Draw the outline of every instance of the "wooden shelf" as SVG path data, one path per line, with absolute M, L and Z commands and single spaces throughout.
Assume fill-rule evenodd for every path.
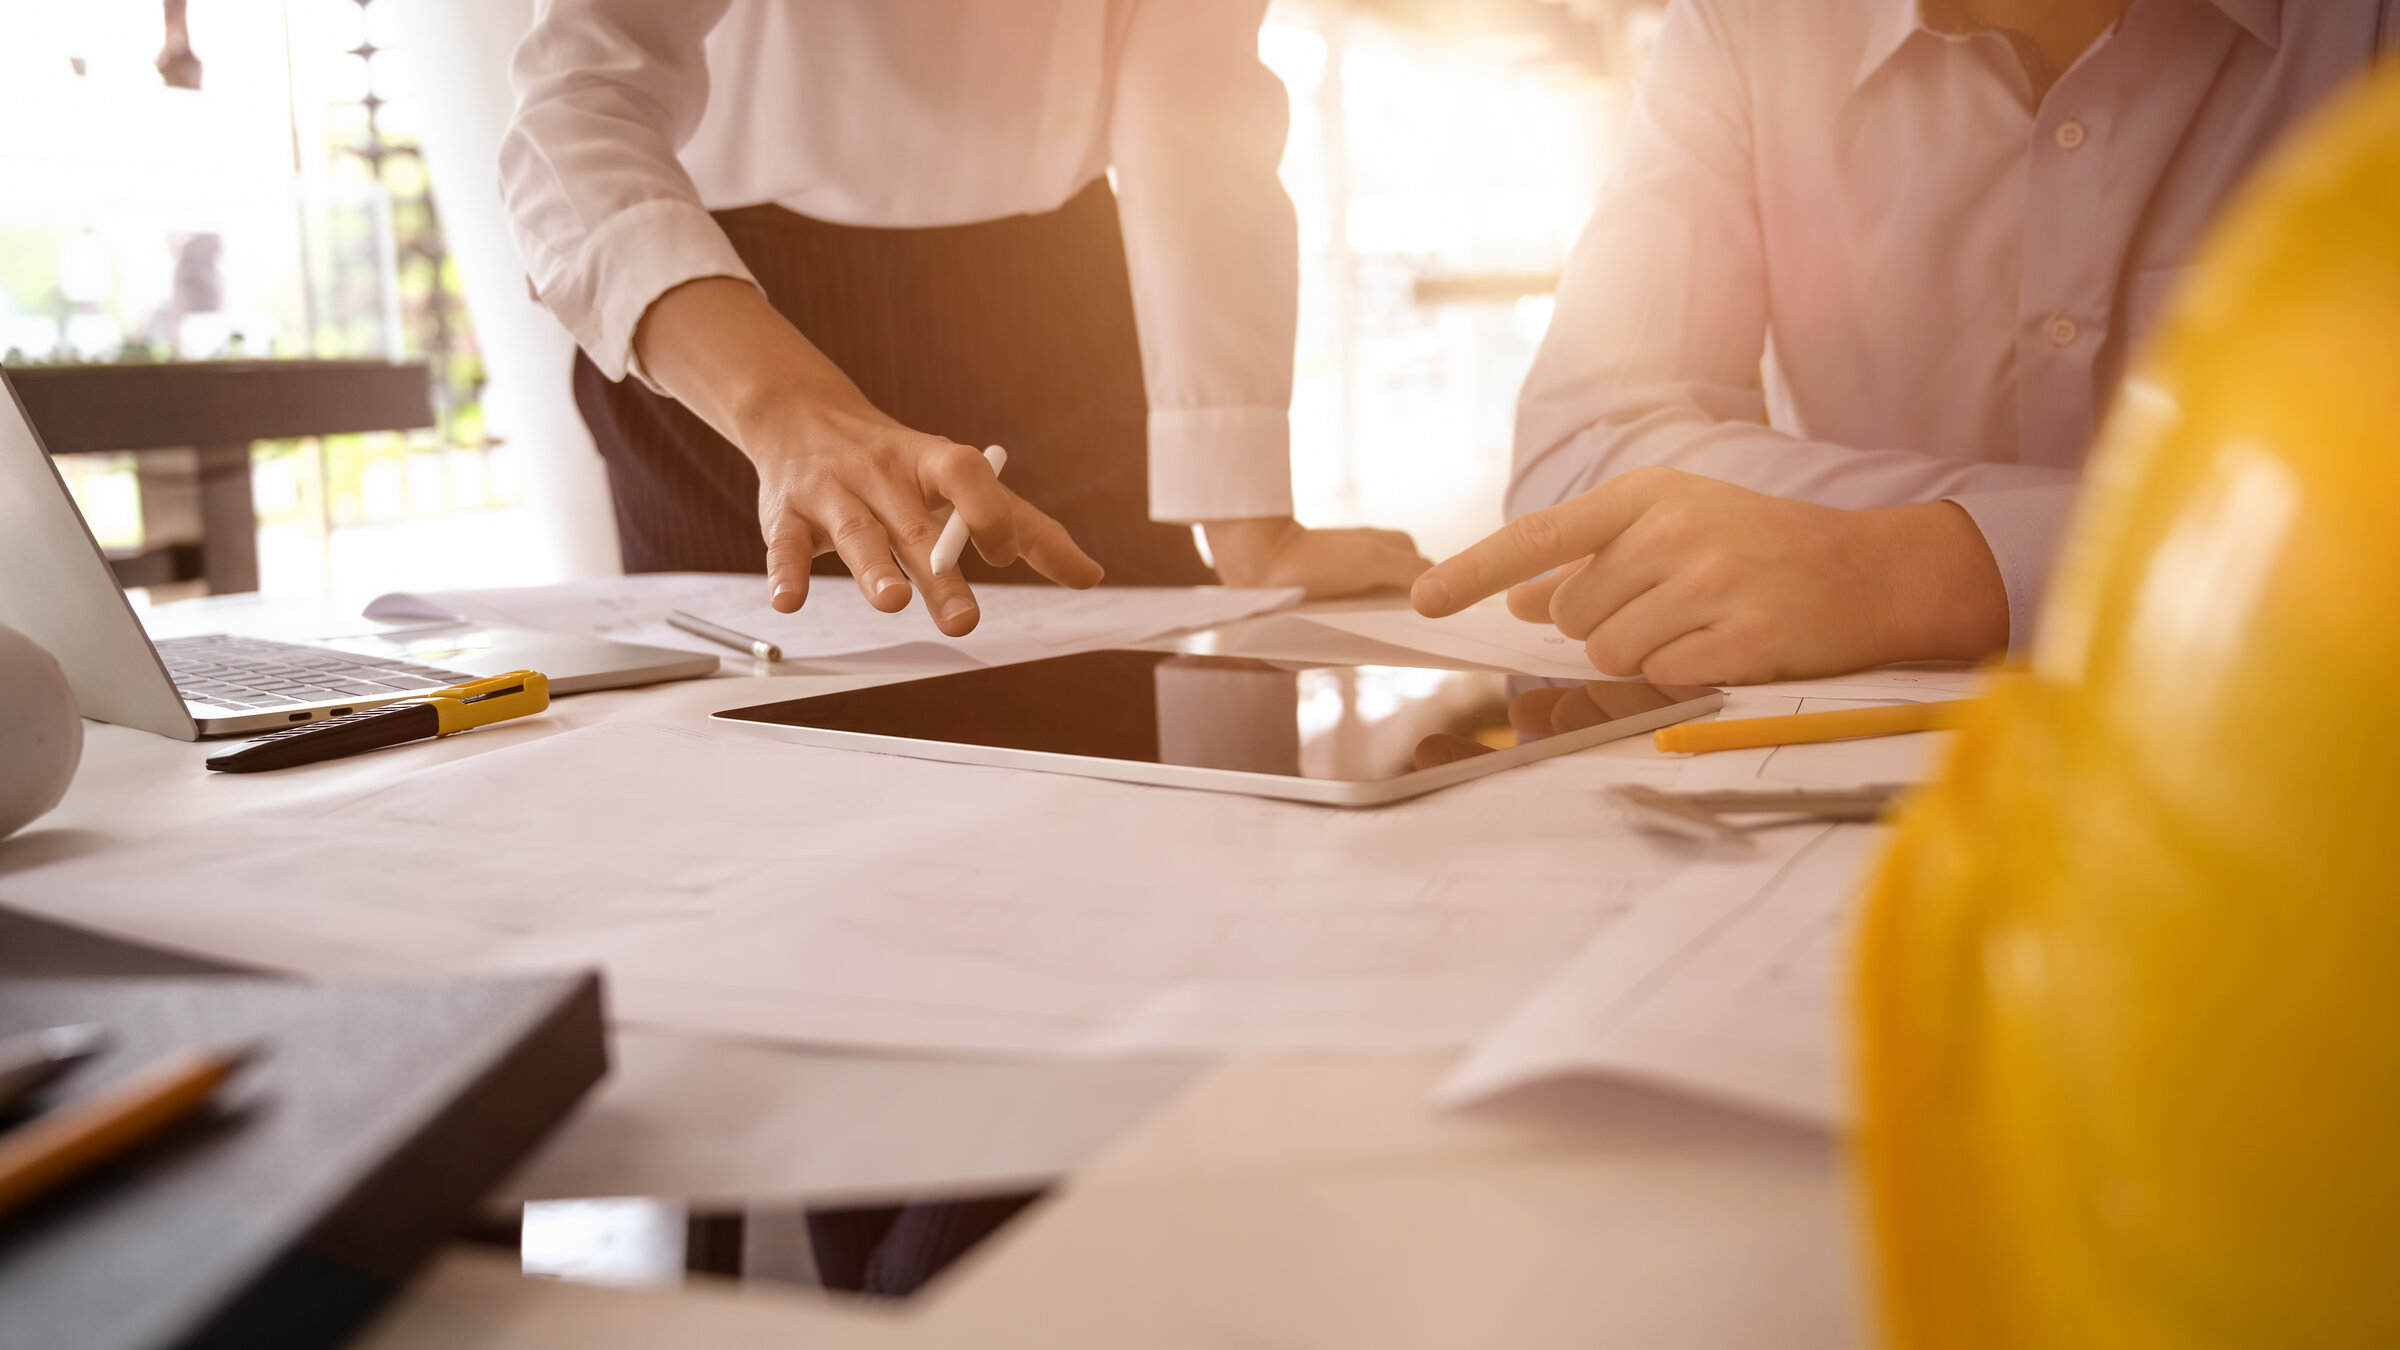
M 146 454 L 137 467 L 144 499 L 146 551 L 114 561 L 121 586 L 204 579 L 213 594 L 257 589 L 256 514 L 251 491 L 250 444 L 256 440 L 414 429 L 435 424 L 430 368 L 423 362 L 297 360 L 8 367 L 5 373 L 50 454 L 176 451 Z
M 297 360 L 9 367 L 6 374 L 52 454 L 103 452 L 240 443 L 257 440 L 420 428 L 435 422 L 429 367 L 423 362 Z

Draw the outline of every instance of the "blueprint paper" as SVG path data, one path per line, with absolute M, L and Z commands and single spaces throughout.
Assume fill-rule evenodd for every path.
M 612 722 L 489 753 L 341 800 L 169 833 L 137 846 L 0 877 L 0 896 L 23 908 L 150 941 L 322 976 L 602 966 L 616 1017 L 683 1030 L 805 1042 L 1039 1055 L 1241 1050 L 1419 1050 L 1457 1046 L 1506 1012 L 1603 927 L 1693 864 L 1690 853 L 1640 833 L 1601 798 L 1608 782 L 1673 780 L 1673 765 L 1585 754 L 1544 761 L 1385 808 L 1353 810 L 774 743 L 731 732 Z
M 1441 619 L 1430 619 L 1404 608 L 1308 614 L 1308 621 L 1373 641 L 1524 674 L 1556 678 L 1594 680 L 1606 678 L 1592 666 L 1581 645 L 1551 626 L 1518 620 L 1495 601 L 1473 607 Z
M 1808 1123 L 1836 1126 L 1849 1114 L 1841 996 L 1858 896 L 1888 830 L 1881 826 L 1789 827 L 1747 863 L 1742 886 L 1715 875 L 1704 885 L 1670 884 L 1627 921 L 1600 933 L 1538 993 L 1474 1043 L 1439 1089 L 1446 1103 L 1466 1103 L 1564 1073 L 1609 1073 L 1653 1080 Z
M 1588 680 L 1637 678 L 1602 675 L 1591 663 L 1581 643 L 1567 637 L 1550 625 L 1519 620 L 1494 601 L 1437 620 L 1404 608 L 1307 613 L 1293 618 L 1388 645 L 1540 677 Z M 1744 686 L 1755 691 L 1799 698 L 1819 697 L 1864 702 L 1916 702 L 1972 697 L 1980 690 L 1985 675 L 1972 666 L 1944 663 L 1889 667 L 1827 678 Z
M 1211 587 L 1105 587 L 1082 591 L 1039 585 L 983 585 L 973 588 L 982 614 L 976 630 L 961 638 L 946 637 L 935 627 L 919 599 L 895 615 L 874 610 L 847 576 L 814 577 L 804 608 L 790 615 L 773 611 L 761 576 L 669 573 L 585 580 L 540 587 L 387 594 L 367 605 L 366 617 L 393 622 L 450 618 L 621 640 L 723 656 L 727 648 L 668 625 L 666 613 L 678 609 L 779 646 L 789 662 L 846 657 L 907 647 L 940 646 L 987 665 L 1044 658 L 1099 646 L 1126 645 L 1288 608 L 1303 597 L 1300 590 Z

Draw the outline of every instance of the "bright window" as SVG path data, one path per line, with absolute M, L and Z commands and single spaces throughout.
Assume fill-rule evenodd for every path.
M 1299 213 L 1302 257 L 1300 324 L 1293 419 L 1298 513 L 1311 524 L 1369 523 L 1407 529 L 1436 558 L 1463 547 L 1499 524 L 1516 395 L 1550 317 L 1550 287 L 1588 216 L 1625 114 L 1626 84 L 1608 72 L 1623 64 L 1597 29 L 1579 35 L 1590 44 L 1572 52 L 1537 33 L 1484 21 L 1509 5 L 1391 6 L 1421 17 L 1414 24 L 1378 19 L 1367 5 L 1277 0 L 1261 38 L 1262 57 L 1291 90 L 1292 129 L 1281 172 Z M 1566 22 L 1564 5 L 1516 6 Z

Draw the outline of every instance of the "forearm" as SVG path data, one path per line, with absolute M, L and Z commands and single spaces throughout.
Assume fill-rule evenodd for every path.
M 1875 640 L 1877 663 L 1923 660 L 1982 661 L 2007 649 L 2011 632 L 2009 599 L 1996 561 L 1975 521 L 1954 502 L 1940 501 L 1856 513 L 1859 574 L 1883 578 L 1881 601 L 1874 618 L 1880 631 Z
M 2069 469 L 1948 459 L 1904 449 L 1851 447 L 1792 436 L 1761 424 L 1764 406 L 1750 407 L 1737 391 L 1685 387 L 1590 393 L 1538 402 L 1530 389 L 1519 419 L 1519 443 L 1506 502 L 1509 517 L 1552 506 L 1640 467 L 1663 467 L 1698 474 L 1780 497 L 1852 510 L 1937 501 L 1951 495 L 2072 484 L 2077 475 Z
M 685 282 L 662 295 L 645 312 L 632 346 L 648 378 L 747 454 L 758 441 L 758 429 L 797 404 L 879 417 L 857 386 L 749 283 L 724 276 Z

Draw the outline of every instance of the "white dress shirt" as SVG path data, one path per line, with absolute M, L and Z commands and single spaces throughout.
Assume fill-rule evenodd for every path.
M 2379 0 L 2139 0 L 2035 105 L 2026 71 L 2004 34 L 1934 32 L 1913 0 L 1678 0 L 1664 21 L 1608 192 L 1565 272 L 1555 319 L 1519 402 L 1511 515 L 1554 504 L 1638 465 L 1666 465 L 1821 504 L 1857 508 L 1950 499 L 1971 513 L 1998 562 L 2010 601 L 2012 647 L 2025 641 L 2097 422 L 2128 361 L 2227 195 L 2279 136 L 2372 58 Z
M 708 275 L 752 279 L 708 211 L 772 203 L 832 223 L 879 227 L 946 226 L 1056 209 L 1113 166 L 1149 403 L 1150 504 L 1154 519 L 1180 521 L 1291 514 L 1288 420 L 1298 288 L 1296 224 L 1276 171 L 1289 119 L 1285 91 L 1256 53 L 1265 0 L 548 0 L 513 63 L 520 104 L 502 149 L 502 190 L 536 291 L 611 379 L 639 373 L 629 343 L 645 309 L 670 287 Z

